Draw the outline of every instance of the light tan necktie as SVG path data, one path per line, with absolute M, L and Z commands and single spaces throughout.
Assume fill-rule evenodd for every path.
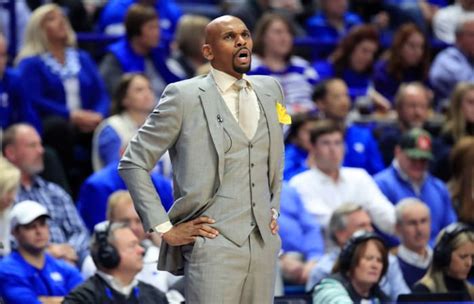
M 252 102 L 253 100 L 250 95 L 248 83 L 245 79 L 241 79 L 237 81 L 236 80 L 235 84 L 239 90 L 238 107 L 238 121 L 240 126 L 249 139 L 252 139 L 254 135 L 257 128 L 257 113 L 255 113 L 255 107 Z

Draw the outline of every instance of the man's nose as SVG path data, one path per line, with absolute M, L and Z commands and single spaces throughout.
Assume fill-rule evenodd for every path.
M 245 45 L 246 44 L 246 40 L 241 36 L 243 35 L 238 35 L 236 41 L 236 45 L 240 47 L 241 46 Z

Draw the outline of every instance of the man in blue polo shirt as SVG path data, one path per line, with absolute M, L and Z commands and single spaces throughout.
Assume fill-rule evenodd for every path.
M 49 230 L 47 220 L 49 216 L 46 208 L 37 202 L 31 201 L 22 201 L 14 206 L 10 213 L 11 231 L 16 240 L 17 248 L 8 256 L 0 262 L 0 297 L 8 303 L 41 303 L 51 301 L 59 303 L 72 289 L 83 281 L 79 271 L 73 266 L 46 253 L 46 249 L 49 241 Z
M 423 202 L 429 207 L 431 215 L 431 237 L 430 244 L 433 245 L 438 234 L 443 228 L 451 223 L 456 221 L 456 215 L 452 205 L 449 192 L 445 184 L 440 180 L 429 173 L 428 168 L 430 159 L 432 159 L 432 140 L 430 134 L 426 131 L 420 128 L 415 128 L 404 133 L 395 149 L 395 157 L 390 167 L 375 175 L 374 179 L 382 192 L 394 205 L 398 204 L 402 199 L 410 197 L 417 198 Z M 397 245 L 396 240 L 390 240 L 390 245 Z

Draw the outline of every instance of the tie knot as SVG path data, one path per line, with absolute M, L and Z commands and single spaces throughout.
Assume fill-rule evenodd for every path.
M 238 90 L 246 89 L 248 87 L 248 83 L 247 80 L 243 79 L 240 79 L 238 80 L 233 84 L 238 88 Z

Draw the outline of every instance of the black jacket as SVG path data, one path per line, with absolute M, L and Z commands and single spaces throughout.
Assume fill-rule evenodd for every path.
M 145 304 L 149 303 L 152 304 L 168 304 L 168 302 L 165 294 L 153 286 L 143 282 L 139 282 L 128 298 L 117 292 L 106 283 L 101 277 L 96 274 L 77 287 L 68 295 L 64 299 L 63 303 L 67 304 L 78 303 L 90 303 L 105 304 L 109 303 L 118 304 L 132 304 L 136 303 Z

